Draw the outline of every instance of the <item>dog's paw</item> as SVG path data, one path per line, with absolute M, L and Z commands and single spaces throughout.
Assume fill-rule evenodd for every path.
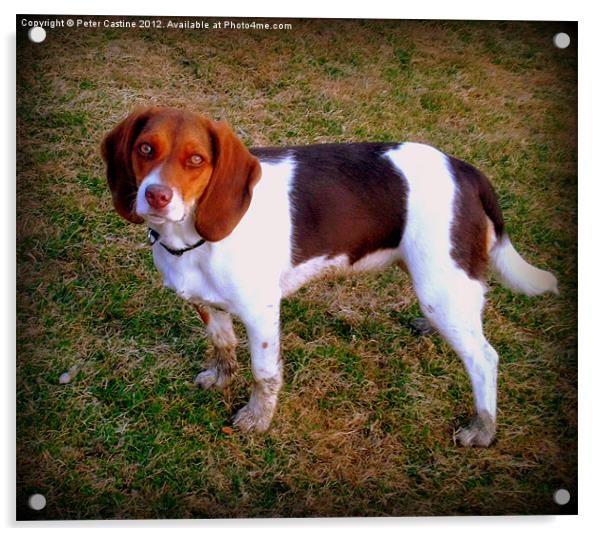
M 196 385 L 206 390 L 212 389 L 216 386 L 218 374 L 215 368 L 211 368 L 202 372 L 197 375 L 194 381 L 195 385 Z
M 228 386 L 233 380 L 238 369 L 234 347 L 223 348 L 218 346 L 214 350 L 214 356 L 209 364 L 209 368 L 197 375 L 193 383 L 206 390 L 213 389 L 222 390 Z
M 212 367 L 202 372 L 197 375 L 194 381 L 195 385 L 204 389 L 207 390 L 213 389 L 220 390 L 224 389 L 232 380 L 232 375 L 227 375 L 221 372 L 216 367 Z
M 256 404 L 250 402 L 237 412 L 234 418 L 234 425 L 238 427 L 243 433 L 263 433 L 267 431 L 270 425 L 273 412 L 265 411 L 261 411 Z
M 277 397 L 282 384 L 282 377 L 280 372 L 273 377 L 256 381 L 248 404 L 239 410 L 234 418 L 234 425 L 246 433 L 252 432 L 261 433 L 266 432 L 269 427 L 276 409 Z
M 496 425 L 494 420 L 488 412 L 482 411 L 474 417 L 468 426 L 459 430 L 455 435 L 455 439 L 463 446 L 488 447 L 492 442 L 495 436 Z

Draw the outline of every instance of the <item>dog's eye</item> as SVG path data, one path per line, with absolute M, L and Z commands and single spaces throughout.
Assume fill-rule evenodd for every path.
M 139 152 L 144 156 L 148 156 L 152 155 L 153 151 L 153 149 L 151 145 L 147 143 L 142 143 L 139 147 Z
M 188 160 L 189 164 L 193 165 L 194 166 L 198 166 L 203 163 L 203 158 L 201 155 L 195 154 L 196 155 L 192 155 Z

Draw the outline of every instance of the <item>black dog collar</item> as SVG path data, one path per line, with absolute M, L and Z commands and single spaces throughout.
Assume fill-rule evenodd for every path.
M 186 252 L 194 249 L 204 244 L 206 240 L 202 238 L 195 244 L 185 248 L 181 249 L 173 249 L 169 247 L 160 241 L 160 234 L 153 229 L 149 228 L 148 233 L 148 241 L 151 246 L 155 244 L 158 240 L 161 246 L 167 251 L 171 254 L 175 256 L 180 256 Z

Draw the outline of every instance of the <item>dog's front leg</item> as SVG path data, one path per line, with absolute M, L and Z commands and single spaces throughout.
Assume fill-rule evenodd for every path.
M 238 368 L 238 363 L 236 359 L 236 352 L 237 340 L 234 331 L 230 314 L 205 306 L 194 305 L 206 327 L 207 334 L 212 342 L 214 349 L 214 354 L 207 369 L 197 375 L 194 383 L 205 389 L 223 389 L 231 383 Z
M 264 432 L 268 429 L 276 408 L 278 394 L 282 384 L 282 365 L 280 354 L 279 303 L 272 303 L 260 308 L 255 308 L 240 317 L 247 329 L 251 358 L 251 362 L 254 384 L 249 403 L 237 412 L 233 423 L 245 432 Z

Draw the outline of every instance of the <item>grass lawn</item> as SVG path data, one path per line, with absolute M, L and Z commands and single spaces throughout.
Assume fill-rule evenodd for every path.
M 576 129 L 577 81 L 576 27 L 557 23 L 342 21 L 291 20 L 290 30 L 146 30 L 57 28 L 39 45 L 30 43 L 19 26 L 17 53 L 17 291 L 17 511 L 21 519 L 45 519 L 526 514 L 575 513 L 577 495 L 577 152 Z M 104 134 L 138 103 L 189 108 L 229 122 L 247 145 L 254 146 L 360 141 L 424 141 L 477 166 L 490 177 L 497 190 L 513 243 L 528 261 L 557 274 L 562 295 L 530 298 L 514 294 L 492 281 L 485 314 L 485 333 L 500 355 L 498 434 L 490 449 L 464 449 L 454 445 L 452 432 L 472 415 L 472 392 L 460 360 L 437 335 L 417 338 L 408 325 L 420 312 L 407 276 L 395 268 L 380 274 L 315 282 L 284 302 L 282 323 L 285 381 L 274 423 L 266 436 L 246 436 L 230 428 L 232 415 L 249 397 L 251 375 L 244 331 L 239 323 L 241 374 L 226 394 L 195 389 L 192 381 L 211 352 L 195 310 L 162 287 L 142 227 L 125 223 L 113 210 L 98 147 Z M 551 36 L 564 29 L 574 40 L 566 51 L 554 48 Z M 38 513 L 25 506 L 31 493 L 45 494 L 47 507 Z M 551 501 L 554 490 L 566 487 L 574 498 L 564 508 Z M 61 385 L 58 377 L 71 369 L 73 381 Z

